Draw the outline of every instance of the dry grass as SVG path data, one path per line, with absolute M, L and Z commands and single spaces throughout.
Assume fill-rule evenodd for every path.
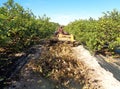
M 40 73 L 41 74 L 45 77 L 49 78 L 49 79 L 53 80 L 54 83 L 55 81 L 56 86 L 57 84 L 59 89 L 61 87 L 59 86 L 64 86 L 66 88 L 73 89 L 73 87 L 77 86 L 78 87 L 79 85 L 79 88 L 74 88 L 77 89 L 79 89 L 82 85 L 85 82 L 81 80 L 84 80 L 84 68 L 85 70 L 83 63 L 79 62 L 76 60 L 75 59 L 74 55 L 72 55 L 72 51 L 70 46 L 68 44 L 62 43 L 64 44 L 58 43 L 56 44 L 51 46 L 46 46 L 45 44 L 42 48 L 41 56 L 40 59 L 36 60 L 33 61 L 36 63 L 31 62 L 31 67 L 33 64 L 35 71 Z M 75 85 L 73 86 L 73 84 L 75 84 Z
M 35 60 L 33 60 L 30 64 L 30 66 L 33 66 L 34 71 L 39 73 L 43 76 L 53 81 L 57 87 L 55 88 L 60 89 L 62 89 L 61 86 L 65 88 L 66 89 L 97 89 L 100 87 L 91 83 L 97 83 L 97 80 L 92 81 L 91 79 L 92 75 L 92 72 L 91 75 L 88 73 L 95 70 L 90 70 L 85 66 L 83 62 L 81 62 L 75 58 L 75 55 L 73 55 L 71 48 L 68 44 L 64 43 L 63 44 L 59 43 L 57 43 L 51 46 L 44 45 L 42 48 L 41 57 L 39 59 Z
M 5 49 L 1 47 L 0 48 L 0 52 L 5 52 Z

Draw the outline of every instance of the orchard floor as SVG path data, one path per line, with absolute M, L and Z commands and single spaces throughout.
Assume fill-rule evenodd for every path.
M 83 62 L 86 67 L 90 69 L 85 73 L 87 73 L 86 76 L 87 74 L 86 78 L 88 85 L 92 86 L 93 87 L 89 87 L 89 86 L 85 88 L 85 87 L 83 88 L 82 85 L 78 84 L 71 84 L 71 88 L 66 88 L 63 86 L 62 86 L 58 88 L 58 85 L 54 85 L 56 84 L 51 80 L 42 76 L 38 73 L 35 73 L 34 71 L 34 67 L 31 67 L 33 66 L 29 64 L 30 62 L 31 61 L 36 59 L 31 59 L 22 69 L 18 75 L 18 76 L 13 79 L 11 85 L 8 87 L 4 89 L 119 89 L 120 89 L 120 81 L 117 80 L 110 71 L 103 67 L 101 67 L 100 63 L 96 60 L 100 60 L 90 54 L 88 50 L 86 50 L 83 46 L 79 45 L 81 46 L 74 47 L 72 48 L 74 52 L 73 54 L 75 55 L 77 59 L 76 60 Z M 39 54 L 35 54 L 34 56 L 38 55 L 37 56 L 36 58 L 37 58 Z M 109 66 L 106 65 L 108 69 L 109 69 Z M 118 70 L 113 70 L 116 71 Z M 102 65 L 102 62 L 101 63 Z M 104 62 L 103 63 L 104 65 Z

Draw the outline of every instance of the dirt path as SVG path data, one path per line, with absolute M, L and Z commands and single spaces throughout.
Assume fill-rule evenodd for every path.
M 91 69 L 95 71 L 92 71 L 88 74 L 91 75 L 91 79 L 92 81 L 97 80 L 100 82 L 96 83 L 100 85 L 104 88 L 102 89 L 120 89 L 120 82 L 116 79 L 114 78 L 112 73 L 108 71 L 101 67 L 97 61 L 95 60 L 100 60 L 95 58 L 96 57 L 91 56 L 91 54 L 87 50 L 82 47 L 84 46 L 77 46 L 79 47 L 75 47 L 74 50 L 75 55 L 77 55 L 77 57 L 79 60 L 84 62 L 86 66 L 87 66 Z M 110 67 L 106 65 L 108 68 Z
M 16 79 L 12 81 L 12 85 L 8 88 L 5 89 L 54 89 L 55 87 L 55 86 L 52 82 L 47 79 L 43 78 L 43 77 L 36 73 L 34 73 L 33 68 L 29 65 L 28 65 L 24 66 L 24 67 L 21 71 L 21 73 L 19 77 L 20 79 L 16 81 Z
M 77 46 L 79 47 L 75 47 L 73 48 L 74 52 L 75 57 L 76 55 L 77 60 L 81 61 L 85 64 L 83 65 L 89 68 L 89 69 L 86 73 L 86 77 L 87 83 L 93 86 L 97 86 L 96 88 L 92 87 L 94 88 L 85 88 L 84 86 L 84 89 L 120 89 L 120 82 L 116 79 L 114 78 L 112 73 L 108 71 L 101 67 L 96 58 L 89 53 L 89 51 L 88 51 L 82 46 Z M 34 67 L 29 63 L 31 62 L 32 64 L 32 60 L 35 60 L 40 57 L 41 46 L 37 46 L 38 49 L 36 53 L 33 53 L 32 59 L 28 63 L 28 64 L 23 67 L 20 73 L 19 78 L 18 76 L 15 80 L 14 78 L 11 85 L 9 88 L 4 88 L 7 89 L 69 89 L 69 88 L 62 87 L 62 86 L 58 88 L 58 87 L 53 81 L 41 76 L 41 75 L 36 73 Z M 72 89 L 82 89 L 82 87 L 81 86 L 77 86 L 77 88 L 74 84 L 73 86 L 75 87 L 71 88 Z M 110 66 L 105 65 L 108 67 Z
M 109 62 L 105 61 L 107 60 L 107 58 L 103 58 L 102 56 L 97 55 L 95 56 L 99 59 L 97 60 L 98 62 L 101 66 L 102 67 L 107 71 L 110 71 L 116 79 L 120 81 L 120 66 L 113 62 Z M 117 63 L 120 63 L 118 60 Z
M 30 50 L 30 54 L 28 55 L 29 59 L 28 63 L 24 66 L 18 74 L 16 74 L 15 78 L 14 76 L 11 82 L 10 86 L 3 88 L 6 89 L 55 89 L 58 87 L 50 80 L 49 80 L 46 78 L 42 76 L 38 73 L 37 74 L 34 70 L 34 68 L 35 67 L 31 66 L 32 61 L 33 61 L 39 58 L 41 54 L 41 45 L 37 45 L 37 46 L 31 48 Z M 61 88 L 62 89 L 65 87 Z

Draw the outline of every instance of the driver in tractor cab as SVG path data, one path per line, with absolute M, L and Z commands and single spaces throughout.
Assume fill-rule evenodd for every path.
M 56 32 L 55 30 L 55 36 L 57 36 L 59 34 L 68 35 L 68 33 L 63 30 L 63 26 L 60 26 Z

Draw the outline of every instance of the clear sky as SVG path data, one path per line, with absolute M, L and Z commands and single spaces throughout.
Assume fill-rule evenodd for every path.
M 42 15 L 46 14 L 46 16 L 51 18 L 51 21 L 60 23 L 61 24 L 65 25 L 72 21 L 79 19 L 89 19 L 87 18 L 91 17 L 95 19 L 97 19 L 97 18 L 102 16 L 103 14 L 101 13 L 108 11 L 112 11 L 113 9 L 117 9 L 119 12 L 120 8 L 120 0 L 13 0 L 18 3 L 26 9 L 28 8 L 37 16 L 44 16 Z M 2 3 L 6 2 L 8 0 L 0 0 L 0 5 L 1 7 Z

